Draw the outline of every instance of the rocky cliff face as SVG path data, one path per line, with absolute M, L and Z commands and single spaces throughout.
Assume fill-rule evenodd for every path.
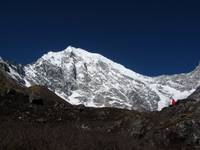
M 195 92 L 194 92 L 187 98 L 191 99 L 194 99 L 198 101 L 200 101 L 200 87 L 198 87 Z
M 183 99 L 190 95 L 200 84 L 200 68 L 198 67 L 193 71 L 189 73 L 169 76 L 149 77 L 139 74 L 128 69 L 123 66 L 112 61 L 102 56 L 102 55 L 90 53 L 82 49 L 78 49 L 73 47 L 69 47 L 61 52 L 50 52 L 44 55 L 34 63 L 24 66 L 20 72 L 11 65 L 7 63 L 9 69 L 13 69 L 10 74 L 21 83 L 27 86 L 36 85 L 40 85 L 45 86 L 67 101 L 72 104 L 84 104 L 85 106 L 100 107 L 113 107 L 131 109 L 143 111 L 146 110 L 160 110 L 164 107 L 169 105 L 169 100 L 172 95 L 176 99 Z

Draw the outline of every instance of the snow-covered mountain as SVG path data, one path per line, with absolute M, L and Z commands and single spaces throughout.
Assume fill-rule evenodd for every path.
M 22 84 L 29 86 L 37 84 L 47 86 L 48 88 L 67 101 L 73 104 L 83 104 L 87 106 L 102 107 L 113 107 L 140 110 L 159 110 L 168 105 L 170 97 L 172 96 L 177 99 L 187 98 L 200 84 L 200 66 L 190 73 L 167 76 L 166 75 L 155 77 L 150 77 L 139 74 L 126 68 L 125 67 L 110 60 L 101 55 L 88 52 L 82 49 L 71 47 L 69 47 L 64 50 L 59 52 L 50 52 L 44 55 L 35 62 L 35 63 L 27 65 L 23 67 L 19 65 L 17 66 L 8 63 L 1 59 L 0 60 L 0 67 L 6 64 L 7 67 L 11 76 Z

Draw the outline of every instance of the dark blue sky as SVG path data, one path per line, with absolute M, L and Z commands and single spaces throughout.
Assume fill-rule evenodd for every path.
M 163 74 L 169 74 L 192 71 L 200 59 L 200 2 L 192 0 L 170 0 L 166 1 L 162 0 L 158 1 L 146 0 L 118 1 L 114 0 L 100 1 L 74 1 L 39 1 L 35 0 L 25 1 L 8 1 L 1 2 L 0 7 L 0 56 L 25 64 L 33 62 L 44 53 L 50 50 L 61 50 L 65 48 L 69 45 L 82 48 L 94 52 L 99 53 L 137 72 L 151 76 Z

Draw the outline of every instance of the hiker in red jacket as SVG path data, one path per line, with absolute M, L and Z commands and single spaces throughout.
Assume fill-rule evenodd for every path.
M 176 102 L 174 98 L 171 98 L 171 104 L 172 106 L 176 106 Z

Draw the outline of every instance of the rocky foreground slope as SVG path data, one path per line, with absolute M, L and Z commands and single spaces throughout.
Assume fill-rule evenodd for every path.
M 159 112 L 141 112 L 112 108 L 93 108 L 85 107 L 82 105 L 74 106 L 66 102 L 44 87 L 39 86 L 35 86 L 28 88 L 21 85 L 16 82 L 4 71 L 0 71 L 0 149 L 5 150 L 69 150 L 148 150 L 178 150 L 176 149 L 186 150 L 200 149 L 200 110 L 199 91 L 195 92 L 190 98 L 178 102 L 177 106 L 173 107 L 168 107 Z

